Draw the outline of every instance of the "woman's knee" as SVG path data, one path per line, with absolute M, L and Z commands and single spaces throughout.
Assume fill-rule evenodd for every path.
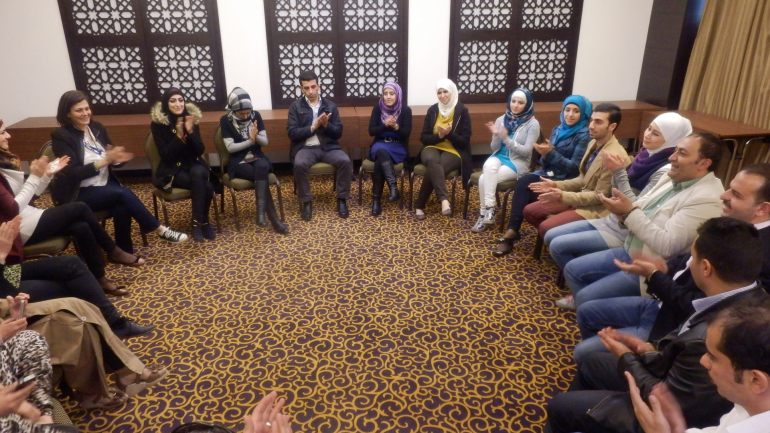
M 203 178 L 208 179 L 209 175 L 209 171 L 207 167 L 201 164 L 195 164 L 190 168 L 190 173 L 191 177 L 199 179 Z
M 375 160 L 380 163 L 385 162 L 391 159 L 389 153 L 384 149 L 379 149 L 375 154 Z

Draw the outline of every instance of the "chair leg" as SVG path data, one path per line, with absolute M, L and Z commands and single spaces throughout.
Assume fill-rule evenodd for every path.
M 224 214 L 225 212 L 225 196 L 224 191 L 220 196 L 220 212 Z
M 228 189 L 230 193 L 233 205 L 234 217 L 236 229 L 239 233 L 241 231 L 239 213 L 237 202 L 236 194 L 233 188 L 228 188 Z
M 563 289 L 564 289 L 566 285 L 563 270 L 560 269 L 557 275 L 556 284 L 558 288 Z
M 541 258 L 542 253 L 543 249 L 543 239 L 538 233 L 534 249 L 532 254 L 534 259 L 539 261 Z
M 451 194 L 451 199 L 450 203 L 451 211 L 450 215 L 453 215 L 455 210 L 456 195 L 456 191 L 457 177 L 456 177 L 452 179 Z
M 399 200 L 399 209 L 402 210 L 404 209 L 404 184 L 405 180 L 404 177 L 404 173 L 403 170 L 401 174 L 399 177 L 398 184 L 400 197 Z
M 283 199 L 282 195 L 282 191 L 280 183 L 276 183 L 276 193 L 279 205 L 279 210 L 282 223 L 283 222 L 285 222 L 285 215 Z
M 221 233 L 221 228 L 219 210 L 217 205 L 216 207 L 216 196 L 213 198 L 214 202 L 212 208 L 213 208 L 215 216 L 215 221 L 217 228 L 217 233 Z
M 471 185 L 469 180 L 469 184 L 465 190 L 464 196 L 463 217 L 464 221 L 468 219 L 468 217 L 469 201 Z
M 149 245 L 146 233 L 141 233 L 142 242 L 144 247 L 148 247 Z
M 161 200 L 161 205 L 164 217 L 164 223 L 167 227 L 169 224 L 169 222 L 168 213 L 165 200 Z
M 153 201 L 154 215 L 157 221 L 158 217 L 158 209 L 157 198 L 154 194 L 152 195 Z
M 362 195 L 363 173 L 363 166 L 359 169 L 358 184 L 358 205 L 361 206 L 363 205 L 362 199 L 363 193 Z
M 415 174 L 414 173 L 410 173 L 409 182 L 409 210 L 414 211 L 414 205 L 413 186 Z
M 503 201 L 501 205 L 501 218 L 499 226 L 499 232 L 503 232 L 506 224 L 507 214 L 507 204 L 509 200 L 511 194 L 514 190 L 509 190 L 504 193 L 503 197 Z

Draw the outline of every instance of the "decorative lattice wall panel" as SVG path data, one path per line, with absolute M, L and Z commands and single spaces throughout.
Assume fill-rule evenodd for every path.
M 450 77 L 455 79 L 465 102 L 498 102 L 505 99 L 512 89 L 519 86 L 530 88 L 538 101 L 559 101 L 571 93 L 583 0 L 452 0 L 452 24 L 450 32 Z
M 134 113 L 147 112 L 152 104 L 159 99 L 163 91 L 172 86 L 181 88 L 189 99 L 208 109 L 220 109 L 226 99 L 216 0 L 58 0 L 77 88 L 88 92 L 97 113 Z
M 304 70 L 314 70 L 318 75 L 323 95 L 332 98 L 340 105 L 369 104 L 377 100 L 382 85 L 387 81 L 397 81 L 406 89 L 407 51 L 407 24 L 408 0 L 265 0 L 265 6 L 273 107 L 286 107 L 301 94 L 297 77 Z

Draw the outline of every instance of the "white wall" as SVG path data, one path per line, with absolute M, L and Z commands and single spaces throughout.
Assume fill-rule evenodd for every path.
M 636 100 L 653 0 L 584 0 L 573 88 L 574 93 L 582 94 L 592 100 Z
M 29 116 L 54 116 L 59 95 L 75 86 L 60 18 L 57 0 L 0 0 L 0 39 L 3 43 L 0 58 L 0 116 L 10 125 Z M 574 84 L 574 91 L 595 100 L 613 100 L 636 99 L 647 32 L 653 0 L 584 0 Z M 258 108 L 271 108 L 263 0 L 218 0 L 226 85 L 228 91 L 236 85 L 247 89 Z M 448 74 L 450 0 L 410 0 L 409 27 L 408 104 L 425 105 L 435 103 L 434 82 Z

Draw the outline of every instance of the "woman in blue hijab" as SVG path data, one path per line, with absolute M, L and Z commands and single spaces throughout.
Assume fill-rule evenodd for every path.
M 534 143 L 534 149 L 540 156 L 540 168 L 532 173 L 520 177 L 512 200 L 511 213 L 508 228 L 492 255 L 502 257 L 512 251 L 513 243 L 520 238 L 519 230 L 524 219 L 523 210 L 526 205 L 536 200 L 538 194 L 530 190 L 529 185 L 534 182 L 538 182 L 541 176 L 555 180 L 562 180 L 572 178 L 578 175 L 579 164 L 585 152 L 590 139 L 588 131 L 588 125 L 592 111 L 592 103 L 586 98 L 579 95 L 571 95 L 564 100 L 560 117 L 560 124 L 553 129 L 550 138 L 543 143 Z

